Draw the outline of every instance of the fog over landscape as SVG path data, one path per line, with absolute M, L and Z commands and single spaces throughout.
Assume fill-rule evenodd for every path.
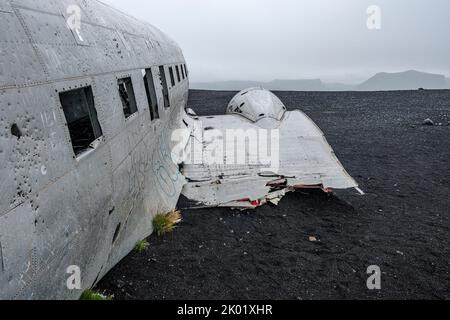
M 431 301 L 450 300 L 450 0 L 0 0 L 0 121 L 0 301 L 141 301 L 147 313 L 178 319 L 281 318 L 284 314 L 304 313 L 305 301 L 345 301 L 344 312 L 349 313 L 348 301 Z M 315 316 L 324 309 L 311 304 Z
M 424 1 L 418 0 L 376 0 L 350 0 L 346 1 L 324 0 L 307 1 L 289 0 L 218 0 L 214 1 L 192 0 L 143 1 L 139 0 L 103 0 L 108 4 L 150 23 L 162 30 L 179 43 L 183 50 L 189 67 L 192 84 L 228 81 L 270 82 L 276 80 L 319 79 L 326 84 L 339 83 L 325 86 L 325 90 L 346 90 L 348 84 L 353 89 L 380 72 L 402 72 L 413 70 L 450 77 L 450 42 L 446 40 L 450 29 L 450 2 L 445 0 Z M 366 10 L 374 4 L 381 9 L 380 29 L 370 30 L 367 26 L 369 15 Z

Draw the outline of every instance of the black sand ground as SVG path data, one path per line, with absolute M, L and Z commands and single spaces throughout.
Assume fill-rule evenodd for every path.
M 321 93 L 281 92 L 277 93 L 290 109 L 299 108 L 306 112 L 322 129 L 345 167 L 367 193 L 363 198 L 347 191 L 333 196 L 328 196 L 319 192 L 298 192 L 285 197 L 278 207 L 266 206 L 251 212 L 241 213 L 225 209 L 197 210 L 183 210 L 184 221 L 173 234 L 160 238 L 156 236 L 149 237 L 150 247 L 146 253 L 133 252 L 102 280 L 98 288 L 114 295 L 116 299 L 384 299 L 450 299 L 450 91 L 405 92 L 353 93 Z M 191 91 L 189 105 L 201 115 L 221 114 L 234 93 L 222 92 Z M 366 268 L 371 265 L 378 265 L 382 272 L 382 291 L 369 291 L 366 286 Z M 430 118 L 443 126 L 421 126 L 425 118 Z M 321 242 L 309 242 L 309 236 L 316 236 Z

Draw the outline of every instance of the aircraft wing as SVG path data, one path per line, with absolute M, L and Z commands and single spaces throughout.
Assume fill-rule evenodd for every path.
M 327 192 L 336 189 L 358 188 L 358 184 L 345 170 L 327 141 L 323 133 L 306 114 L 300 111 L 289 112 L 271 92 L 254 88 L 247 90 L 244 96 L 240 93 L 234 98 L 227 109 L 227 115 L 208 117 L 193 117 L 191 135 L 186 150 L 186 160 L 182 167 L 182 172 L 187 181 L 182 194 L 199 205 L 208 207 L 221 206 L 239 208 L 254 208 L 269 202 L 276 204 L 288 192 L 304 188 L 319 188 Z M 237 104 L 239 110 L 235 110 Z

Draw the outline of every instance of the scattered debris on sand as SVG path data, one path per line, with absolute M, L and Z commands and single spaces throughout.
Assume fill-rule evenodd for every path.
M 435 125 L 433 121 L 430 119 L 428 118 L 424 120 L 423 123 L 424 126 L 433 126 Z

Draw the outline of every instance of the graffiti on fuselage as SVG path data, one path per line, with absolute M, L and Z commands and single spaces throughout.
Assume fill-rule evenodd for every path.
M 166 140 L 162 134 L 157 138 L 157 146 L 158 146 L 153 154 L 152 162 L 154 175 L 157 182 L 157 186 L 162 194 L 170 198 L 178 197 L 178 190 L 177 186 L 181 183 L 182 176 L 179 170 L 178 165 L 173 162 L 172 157 L 171 150 L 168 144 L 167 139 Z

